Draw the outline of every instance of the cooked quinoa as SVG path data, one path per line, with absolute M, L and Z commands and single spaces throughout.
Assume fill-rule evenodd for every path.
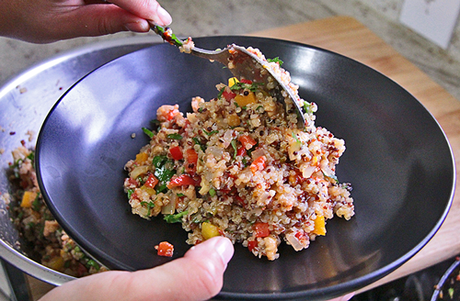
M 351 185 L 339 183 L 335 172 L 340 157 L 346 149 L 343 141 L 324 128 L 315 126 L 316 104 L 306 102 L 298 96 L 298 86 L 291 83 L 289 73 L 280 67 L 280 60 L 268 61 L 257 49 L 247 48 L 265 61 L 264 69 L 268 69 L 293 90 L 296 100 L 305 110 L 305 128 L 298 128 L 296 112 L 290 99 L 285 95 L 285 104 L 276 100 L 270 91 L 277 88 L 275 80 L 269 81 L 266 85 L 245 79 L 231 78 L 228 84 L 217 84 L 217 97 L 208 101 L 198 97 L 191 99 L 193 113 L 180 113 L 178 105 L 162 105 L 157 112 L 158 129 L 153 130 L 143 129 L 151 138 L 150 143 L 142 148 L 133 160 L 128 161 L 125 167 L 129 174 L 123 183 L 133 212 L 147 219 L 162 214 L 167 222 L 181 222 L 184 229 L 189 232 L 187 243 L 194 245 L 214 236 L 226 236 L 234 243 L 240 243 L 256 256 L 274 260 L 279 257 L 278 247 L 283 240 L 297 251 L 308 248 L 309 244 L 318 236 L 326 234 L 326 222 L 335 215 L 349 220 L 354 214 L 353 200 L 350 194 Z M 233 68 L 231 61 L 228 67 Z

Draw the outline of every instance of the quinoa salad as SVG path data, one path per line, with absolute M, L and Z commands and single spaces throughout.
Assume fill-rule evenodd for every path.
M 38 185 L 34 163 L 35 151 L 25 147 L 25 141 L 22 141 L 22 145 L 12 151 L 13 160 L 10 164 L 8 173 L 10 182 L 13 189 L 12 193 L 4 193 L 0 195 L 8 206 L 13 225 L 18 229 L 20 247 L 31 258 L 51 269 L 76 277 L 88 275 L 108 270 L 84 252 L 65 232 L 52 215 L 45 203 Z
M 284 93 L 284 103 L 277 100 L 272 91 L 276 86 L 276 81 L 261 83 L 246 79 L 230 78 L 228 82 L 216 85 L 216 97 L 207 101 L 198 96 L 191 100 L 193 112 L 182 114 L 178 105 L 163 105 L 157 111 L 155 123 L 157 127 L 152 129 L 142 128 L 152 138 L 124 168 L 129 173 L 123 184 L 133 213 L 147 219 L 162 215 L 166 222 L 172 223 L 179 222 L 188 233 L 187 244 L 194 245 L 215 236 L 225 236 L 235 243 L 240 243 L 256 256 L 274 260 L 279 257 L 278 247 L 283 241 L 297 251 L 305 249 L 319 236 L 326 236 L 326 222 L 336 216 L 349 220 L 355 214 L 350 184 L 339 182 L 335 172 L 339 159 L 345 150 L 344 140 L 335 137 L 326 129 L 315 125 L 316 104 L 308 102 L 298 97 L 298 87 L 291 82 L 289 73 L 281 67 L 282 61 L 278 59 L 267 60 L 259 50 L 250 47 L 246 49 L 265 61 L 264 67 L 290 87 L 298 103 L 304 109 L 305 127 L 299 127 L 297 121 L 298 116 L 290 98 Z M 228 68 L 232 68 L 233 62 L 229 62 Z

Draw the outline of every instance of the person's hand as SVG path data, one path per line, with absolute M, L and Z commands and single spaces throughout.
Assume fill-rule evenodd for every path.
M 102 0 L 1 0 L 0 5 L 0 35 L 35 43 L 44 43 L 84 36 L 97 36 L 115 33 L 122 31 L 147 32 L 150 28 L 148 20 L 162 26 L 170 25 L 172 19 L 168 12 L 162 8 L 156 0 L 113 0 L 109 3 Z
M 207 300 L 219 293 L 223 284 L 223 274 L 234 251 L 232 243 L 227 238 L 215 237 L 193 247 L 181 258 L 151 269 L 133 272 L 111 271 L 84 277 L 67 283 L 52 290 L 41 299 L 41 301 L 106 300 Z

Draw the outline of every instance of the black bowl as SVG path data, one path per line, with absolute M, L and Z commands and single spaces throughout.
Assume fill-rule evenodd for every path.
M 358 289 L 390 273 L 420 250 L 432 237 L 443 222 L 452 201 L 455 175 L 452 152 L 443 132 L 433 117 L 414 97 L 394 82 L 373 69 L 340 55 L 314 47 L 286 41 L 249 37 L 207 37 L 194 40 L 202 48 L 214 49 L 232 43 L 259 48 L 269 58 L 279 56 L 295 82 L 300 85 L 300 94 L 304 99 L 318 103 L 317 125 L 325 127 L 346 141 L 347 150 L 341 159 L 337 172 L 340 181 L 352 183 L 356 214 L 349 222 L 336 218 L 329 222 L 327 236 L 318 238 L 308 249 L 298 253 L 283 244 L 280 248 L 280 258 L 273 262 L 256 258 L 239 244 L 224 276 L 224 285 L 219 297 L 273 299 L 301 298 L 316 299 L 329 298 Z M 63 227 L 83 248 L 112 269 L 134 270 L 153 267 L 171 260 L 155 254 L 154 246 L 165 239 L 175 245 L 174 259 L 183 255 L 189 247 L 185 242 L 187 235 L 179 224 L 167 224 L 160 218 L 148 221 L 132 214 L 122 187 L 126 175 L 122 167 L 149 141 L 140 128 L 149 125 L 160 105 L 179 103 L 182 111 L 190 110 L 191 97 L 199 95 L 207 99 L 217 96 L 215 85 L 228 79 L 231 75 L 222 65 L 184 54 L 166 43 L 132 53 L 111 62 L 89 74 L 73 86 L 58 102 L 45 121 L 38 138 L 36 160 L 40 187 L 52 212 Z

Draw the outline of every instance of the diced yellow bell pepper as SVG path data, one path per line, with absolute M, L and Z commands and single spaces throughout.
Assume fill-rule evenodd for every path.
M 201 228 L 203 238 L 206 240 L 213 237 L 218 236 L 220 235 L 218 227 L 212 224 L 207 222 L 203 222 L 202 225 L 202 230 Z
M 228 82 L 228 86 L 230 87 L 239 82 L 237 78 L 235 77 L 231 77 L 233 78 L 229 78 Z
M 238 106 L 243 107 L 247 106 L 249 104 L 255 103 L 256 101 L 256 97 L 254 93 L 249 91 L 247 91 L 248 93 L 247 95 L 237 94 L 234 99 Z
M 142 152 L 138 154 L 137 153 L 135 161 L 139 164 L 142 164 L 146 162 L 148 158 L 148 154 L 143 152 Z
M 64 263 L 65 263 L 63 258 L 59 256 L 58 256 L 51 258 L 49 261 L 44 263 L 46 266 L 54 270 L 59 271 L 64 267 Z
M 20 206 L 24 208 L 28 208 L 32 207 L 32 204 L 35 199 L 36 199 L 37 195 L 37 193 L 36 192 L 26 191 L 25 192 L 22 199 Z
M 319 215 L 315 218 L 314 223 L 315 227 L 313 231 L 314 234 L 319 235 L 325 236 L 326 234 L 325 220 L 324 216 L 320 215 Z

